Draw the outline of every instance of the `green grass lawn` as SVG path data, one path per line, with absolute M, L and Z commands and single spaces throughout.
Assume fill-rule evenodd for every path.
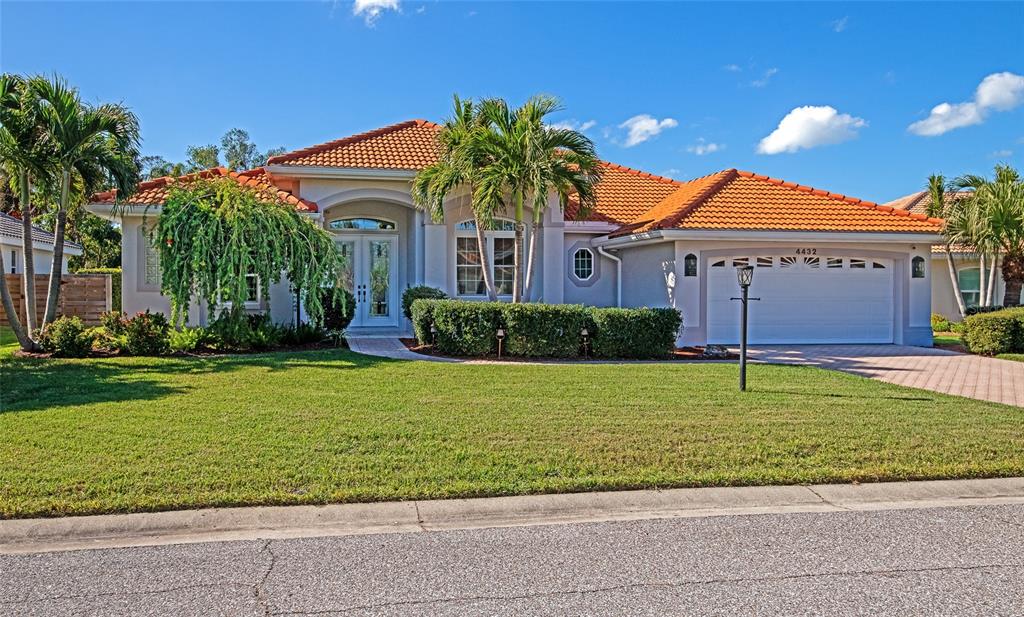
M 0 326 L 0 357 L 6 357 L 11 355 L 14 351 L 18 349 L 18 343 L 13 331 L 9 326 Z
M 116 358 L 83 360 L 2 359 L 2 407 L 0 411 L 0 517 L 24 517 L 253 504 L 297 504 L 658 487 L 739 485 L 1023 475 L 1024 471 L 1024 409 L 914 390 L 816 368 L 754 365 L 750 369 L 751 392 L 737 392 L 735 364 L 471 365 L 389 361 L 338 350 L 197 359 Z

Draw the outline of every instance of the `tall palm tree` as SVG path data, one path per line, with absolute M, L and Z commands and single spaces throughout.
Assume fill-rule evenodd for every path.
M 482 171 L 476 199 L 495 208 L 504 207 L 506 196 L 510 195 L 514 205 L 515 231 L 513 303 L 529 299 L 529 287 L 544 213 L 551 192 L 557 193 L 562 208 L 567 205 L 570 195 L 575 193 L 583 208 L 590 208 L 595 200 L 595 187 L 601 173 L 592 142 L 577 131 L 548 127 L 545 118 L 561 108 L 555 97 L 541 95 L 532 97 L 518 109 L 512 110 L 504 100 L 486 99 L 481 106 L 481 113 L 490 130 L 485 133 L 482 147 L 489 164 Z M 533 211 L 529 270 L 524 279 L 524 255 L 525 203 L 528 197 Z
M 1002 275 L 1005 285 L 1003 306 L 1015 306 L 1020 304 L 1022 287 L 1024 287 L 1024 182 L 1014 168 L 1004 165 L 998 165 L 995 170 L 995 179 L 981 187 L 979 197 L 986 205 L 987 228 L 992 238 L 992 242 L 1002 255 Z
M 486 292 L 490 300 L 497 299 L 483 232 L 491 227 L 494 215 L 493 204 L 487 204 L 475 198 L 475 188 L 481 170 L 486 163 L 480 145 L 482 134 L 486 129 L 482 123 L 477 104 L 471 99 L 462 99 L 457 94 L 453 98 L 453 113 L 444 123 L 438 137 L 441 148 L 439 161 L 419 171 L 413 183 L 412 196 L 416 205 L 430 214 L 434 222 L 444 221 L 444 202 L 452 192 L 462 188 L 467 188 L 471 200 L 470 207 L 474 218 L 479 256 Z
M 73 174 L 78 173 L 89 185 L 105 175 L 121 195 L 131 194 L 138 181 L 139 171 L 136 162 L 139 156 L 139 123 L 135 115 L 124 106 L 117 104 L 88 105 L 82 102 L 77 91 L 69 86 L 63 79 L 56 77 L 52 79 L 34 78 L 29 81 L 29 86 L 38 98 L 42 129 L 53 155 L 55 175 L 59 184 L 59 196 L 55 222 L 53 258 L 46 307 L 42 325 L 42 329 L 54 319 L 58 305 L 62 272 L 63 248 Z
M 960 242 L 969 227 L 962 223 L 962 215 L 956 207 L 956 201 L 947 204 L 946 197 L 946 190 L 951 186 L 942 174 L 932 174 L 928 180 L 928 190 L 930 201 L 928 208 L 928 216 L 942 218 L 946 221 L 944 228 L 944 246 L 950 279 L 961 318 L 966 315 L 966 306 L 961 292 L 956 264 L 952 254 L 952 247 L 955 242 Z
M 17 191 L 22 224 L 23 274 L 23 290 L 26 317 L 24 333 L 19 333 L 19 341 L 30 341 L 29 346 L 21 345 L 28 351 L 35 347 L 33 339 L 37 326 L 36 322 L 34 253 L 32 241 L 33 187 L 36 183 L 46 184 L 50 178 L 51 151 L 40 130 L 39 107 L 34 93 L 24 77 L 4 73 L 0 78 L 0 162 L 11 184 Z

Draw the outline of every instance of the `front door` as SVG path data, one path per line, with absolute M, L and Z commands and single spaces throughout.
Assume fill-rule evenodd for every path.
M 376 235 L 344 235 L 337 240 L 346 264 L 342 274 L 343 285 L 352 293 L 356 303 L 355 315 L 349 327 L 385 327 L 398 325 L 397 294 L 397 236 Z

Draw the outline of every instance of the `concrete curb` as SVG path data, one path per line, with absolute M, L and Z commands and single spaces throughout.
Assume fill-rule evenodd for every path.
M 0 521 L 0 554 L 24 553 L 236 540 L 271 539 L 431 531 L 548 524 L 805 512 L 831 512 L 1024 503 L 1024 478 L 906 482 L 867 484 L 674 489 L 520 496 L 490 498 L 300 506 L 220 508 L 151 513 Z

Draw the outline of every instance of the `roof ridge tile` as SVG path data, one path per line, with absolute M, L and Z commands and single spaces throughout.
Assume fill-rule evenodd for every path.
M 421 119 L 412 119 L 364 132 L 351 135 L 338 139 L 291 151 L 269 158 L 267 164 L 283 163 L 295 159 L 301 158 L 336 148 L 356 143 L 398 131 L 406 128 L 417 127 L 441 128 L 435 123 Z

